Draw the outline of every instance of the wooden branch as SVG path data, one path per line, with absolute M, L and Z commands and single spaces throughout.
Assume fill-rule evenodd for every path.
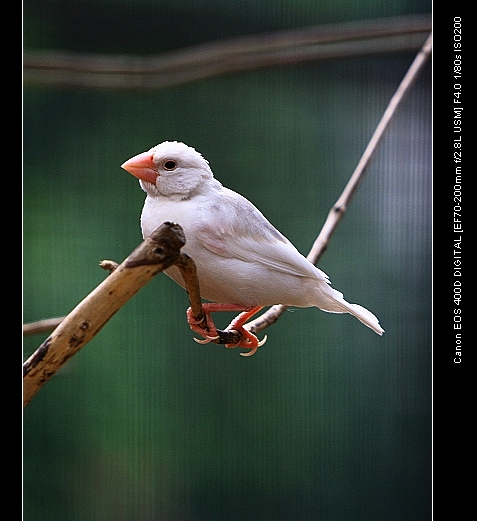
M 99 54 L 86 54 L 61 51 L 24 51 L 24 84 L 71 86 L 83 88 L 110 89 L 154 89 L 165 88 L 223 75 L 274 66 L 280 66 L 327 59 L 383 53 L 410 51 L 419 49 L 432 27 L 431 15 L 411 15 L 307 27 L 245 36 L 203 43 L 192 47 L 166 52 L 160 55 L 142 56 Z
M 24 363 L 24 405 L 28 404 L 36 392 L 75 354 L 94 337 L 112 316 L 134 295 L 157 274 L 181 259 L 180 248 L 186 243 L 182 228 L 177 224 L 166 222 L 141 243 L 123 262 L 64 319 L 53 332 Z
M 345 213 L 351 200 L 364 176 L 379 145 L 396 111 L 420 73 L 431 54 L 432 46 L 432 33 L 427 39 L 414 60 L 390 101 L 356 168 L 339 198 L 330 211 L 323 227 L 307 257 L 310 262 L 316 265 L 327 247 L 331 237 Z M 249 331 L 255 334 L 261 332 L 270 325 L 276 322 L 288 307 L 284 305 L 275 305 L 245 326 Z
M 113 261 L 101 261 L 100 266 L 110 271 L 110 275 L 77 306 L 65 317 L 59 317 L 40 321 L 24 326 L 24 334 L 31 334 L 53 329 L 53 332 L 23 364 L 23 375 L 24 405 L 27 405 L 39 389 L 75 354 L 91 340 L 117 311 L 148 282 L 156 275 L 172 265 L 178 266 L 184 279 L 194 318 L 204 329 L 208 329 L 202 304 L 196 266 L 192 258 L 180 251 L 185 242 L 185 238 L 181 225 L 166 221 L 147 238 L 119 265 Z M 219 337 L 214 343 L 219 344 L 238 343 L 241 338 L 240 333 L 232 330 L 216 330 Z

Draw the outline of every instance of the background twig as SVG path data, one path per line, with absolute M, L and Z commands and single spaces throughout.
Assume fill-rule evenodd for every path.
M 288 65 L 310 61 L 383 53 L 418 50 L 431 30 L 431 17 L 427 15 L 411 15 L 407 16 L 308 27 L 246 36 L 204 43 L 191 47 L 149 56 L 86 54 L 63 51 L 24 51 L 24 79 L 26 84 L 69 86 L 104 89 L 153 89 L 164 88 L 222 75 L 267 67 Z
M 65 317 L 61 316 L 62 317 L 57 317 L 45 319 L 23 324 L 23 335 L 30 335 L 42 333 L 53 330 L 63 321 Z

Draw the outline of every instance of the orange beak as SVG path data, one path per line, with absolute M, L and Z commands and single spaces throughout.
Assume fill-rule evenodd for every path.
M 122 164 L 121 167 L 139 179 L 150 183 L 155 184 L 156 180 L 158 174 L 153 162 L 153 152 L 143 152 L 131 158 Z

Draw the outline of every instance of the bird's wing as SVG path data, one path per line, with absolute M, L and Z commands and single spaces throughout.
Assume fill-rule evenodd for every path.
M 232 194 L 221 198 L 220 203 L 211 205 L 207 210 L 207 218 L 202 221 L 197 229 L 197 234 L 196 238 L 204 248 L 216 254 L 226 258 L 234 258 L 250 263 L 257 263 L 271 269 L 301 277 L 314 277 L 329 283 L 327 275 L 317 268 L 299 253 L 292 243 L 275 228 L 252 203 L 238 194 L 226 190 Z

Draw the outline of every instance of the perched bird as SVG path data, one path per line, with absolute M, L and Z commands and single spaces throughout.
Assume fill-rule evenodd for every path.
M 144 239 L 166 220 L 181 224 L 187 239 L 183 250 L 195 261 L 202 298 L 212 302 L 204 304 L 208 329 L 201 328 L 194 320 L 189 308 L 187 316 L 190 327 L 205 338 L 202 343 L 217 339 L 217 331 L 210 316 L 214 311 L 243 311 L 228 327 L 239 332 L 243 338 L 237 346 L 250 348 L 252 355 L 263 342 L 243 327 L 244 323 L 261 308 L 268 305 L 281 304 L 297 307 L 318 307 L 324 311 L 336 313 L 350 313 L 381 336 L 383 331 L 376 316 L 360 305 L 348 303 L 340 292 L 332 288 L 327 275 L 302 256 L 289 240 L 280 233 L 249 200 L 224 186 L 215 178 L 207 160 L 193 148 L 181 142 L 166 141 L 124 162 L 121 167 L 138 178 L 142 188 L 147 194 L 141 217 L 142 234 Z M 179 269 L 173 265 L 164 272 L 181 286 L 185 286 Z

